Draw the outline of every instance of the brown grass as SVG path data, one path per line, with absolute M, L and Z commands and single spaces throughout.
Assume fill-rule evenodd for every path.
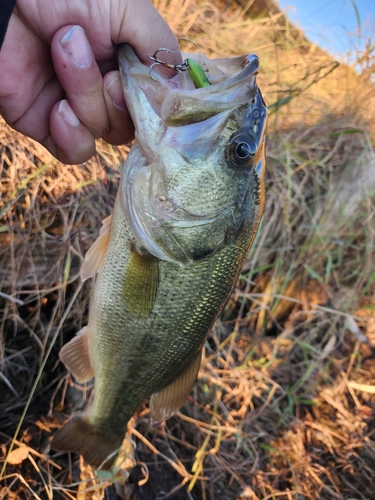
M 162 425 L 151 427 L 147 405 L 128 429 L 136 443 L 135 458 L 137 464 L 126 483 L 119 482 L 106 488 L 106 498 L 141 499 L 293 499 L 374 498 L 375 464 L 375 270 L 375 222 L 374 87 L 347 65 L 337 67 L 329 56 L 307 42 L 276 12 L 270 17 L 251 19 L 246 9 L 232 2 L 226 11 L 224 2 L 162 0 L 154 2 L 177 34 L 197 41 L 209 56 L 255 52 L 261 57 L 262 69 L 258 80 L 271 110 L 268 140 L 267 204 L 261 227 L 233 294 L 205 347 L 204 358 L 196 387 L 182 411 Z M 33 141 L 20 136 L 1 123 L 0 132 L 1 199 L 0 204 L 0 290 L 0 315 L 2 338 L 0 345 L 0 436 L 2 461 L 10 450 L 16 427 L 20 427 L 8 465 L 0 481 L 0 498 L 103 499 L 103 488 L 98 486 L 93 472 L 75 457 L 49 451 L 51 434 L 69 413 L 82 406 L 89 389 L 78 388 L 57 360 L 58 348 L 86 323 L 92 283 L 80 287 L 78 275 L 81 259 L 99 232 L 101 220 L 111 212 L 119 178 L 118 166 L 129 150 L 98 143 L 96 156 L 83 166 L 62 166 Z M 101 485 L 109 485 L 114 479 L 101 475 Z

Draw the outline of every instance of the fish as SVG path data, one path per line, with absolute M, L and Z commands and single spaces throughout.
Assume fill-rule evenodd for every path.
M 112 214 L 104 220 L 99 236 L 85 256 L 81 270 L 82 280 L 94 277 L 95 282 L 88 323 L 60 352 L 61 361 L 79 382 L 86 382 L 94 377 L 94 397 L 88 409 L 72 416 L 53 438 L 51 447 L 58 450 L 77 452 L 92 466 L 107 469 L 112 465 L 114 453 L 121 447 L 129 419 L 149 398 L 152 421 L 164 421 L 178 410 L 187 398 L 197 378 L 206 339 L 234 287 L 257 231 L 264 205 L 265 148 L 267 109 L 256 80 L 260 61 L 255 55 L 210 59 L 202 54 L 189 55 L 206 71 L 210 84 L 198 89 L 188 72 L 181 72 L 169 79 L 142 63 L 131 46 L 126 44 L 117 49 L 124 96 L 135 127 L 135 141 L 122 168 L 120 184 Z

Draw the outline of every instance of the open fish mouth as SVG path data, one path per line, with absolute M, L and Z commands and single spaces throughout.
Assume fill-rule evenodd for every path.
M 231 58 L 210 59 L 202 54 L 184 54 L 184 56 L 193 58 L 205 70 L 211 85 L 197 89 L 188 71 L 180 72 L 170 79 L 163 77 L 154 67 L 151 74 L 149 67 L 141 63 L 131 46 L 126 44 L 119 47 L 119 64 L 123 76 L 125 96 L 129 93 L 130 80 L 132 80 L 145 95 L 157 116 L 167 125 L 176 127 L 201 122 L 223 111 L 232 110 L 250 101 L 257 91 L 256 78 L 259 67 L 259 58 L 253 54 Z M 131 114 L 136 111 L 137 105 L 133 106 L 130 99 L 129 106 Z

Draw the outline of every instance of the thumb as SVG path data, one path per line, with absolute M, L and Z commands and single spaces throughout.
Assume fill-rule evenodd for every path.
M 145 64 L 151 64 L 148 54 L 152 53 L 161 48 L 167 48 L 173 52 L 170 54 L 166 52 L 163 55 L 165 61 L 174 64 L 178 64 L 182 62 L 182 58 L 178 43 L 175 36 L 164 19 L 155 8 L 149 0 L 130 0 L 126 2 L 119 0 L 116 2 L 112 2 L 113 8 L 111 15 L 112 20 L 114 23 L 112 32 L 118 35 L 111 41 L 116 45 L 123 43 L 130 43 L 133 47 L 141 61 Z

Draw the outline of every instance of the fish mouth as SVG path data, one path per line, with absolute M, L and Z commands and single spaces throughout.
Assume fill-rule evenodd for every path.
M 162 124 L 175 127 L 201 122 L 224 111 L 231 111 L 244 104 L 248 103 L 257 92 L 256 77 L 259 67 L 259 58 L 253 54 L 231 58 L 210 59 L 202 54 L 183 54 L 184 58 L 192 58 L 205 70 L 211 85 L 197 89 L 188 71 L 177 73 L 175 77 L 168 79 L 157 72 L 157 67 L 153 68 L 151 73 L 150 68 L 141 62 L 131 46 L 123 43 L 118 49 L 119 68 L 121 73 L 125 98 L 132 118 L 137 129 L 140 121 L 144 120 L 144 116 L 137 117 L 141 114 L 150 114 L 151 106 L 158 127 Z M 140 107 L 139 99 L 140 93 L 144 94 L 150 106 L 144 109 L 144 101 Z

